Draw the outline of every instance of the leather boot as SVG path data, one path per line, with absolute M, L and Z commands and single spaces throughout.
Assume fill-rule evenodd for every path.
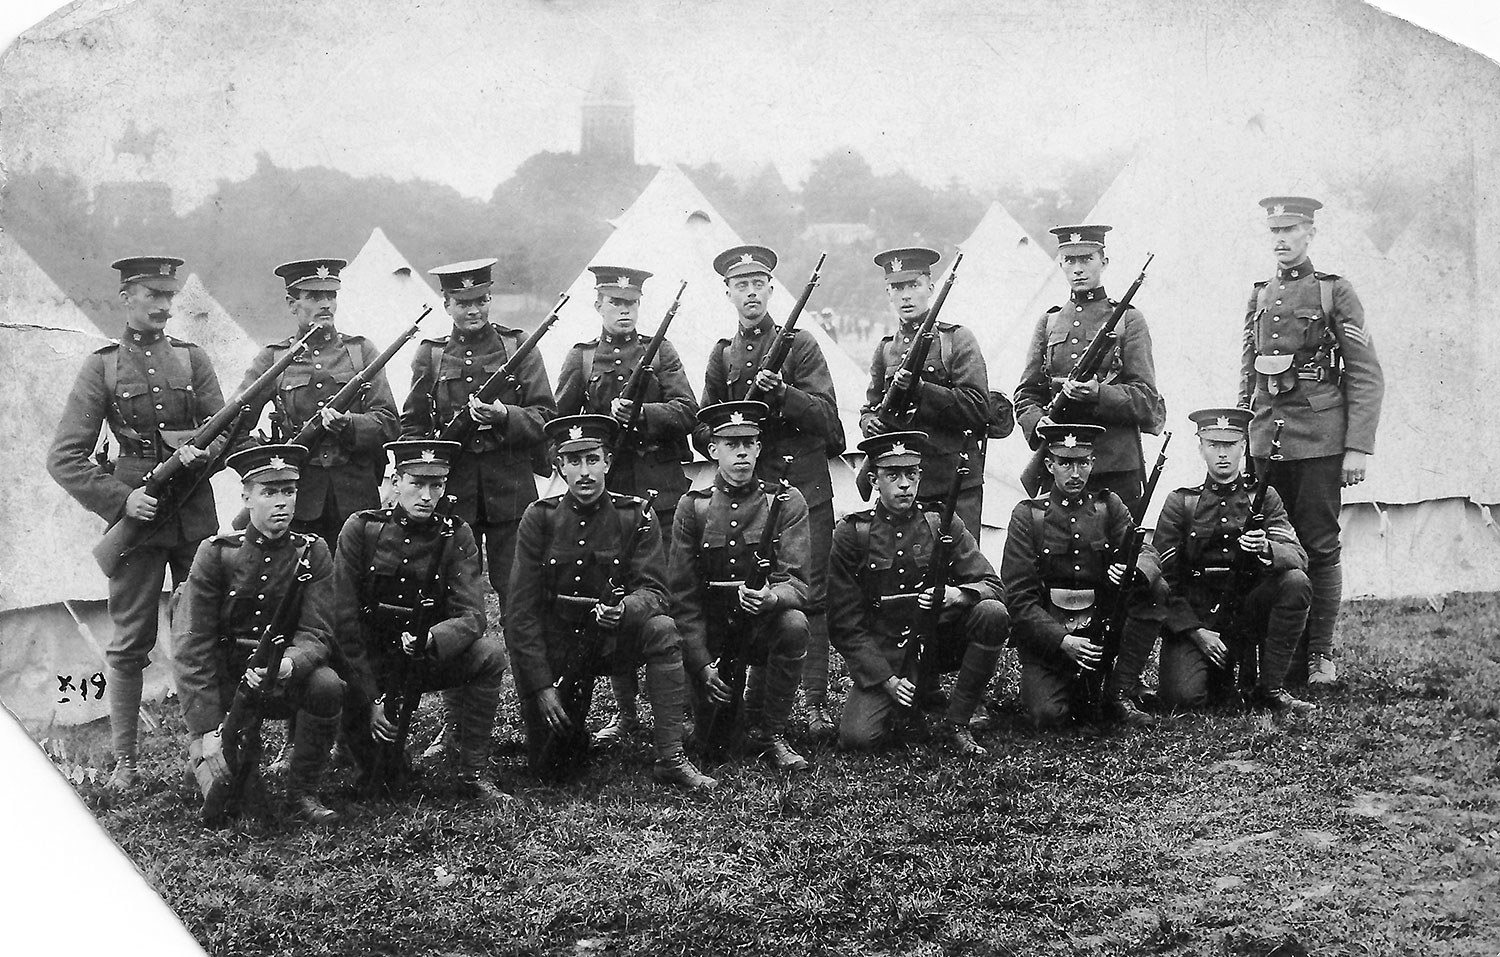
M 1316 705 L 1295 697 L 1283 689 L 1278 688 L 1272 689 L 1257 686 L 1251 698 L 1251 705 L 1254 709 L 1283 714 L 1302 715 L 1316 710 Z
M 139 784 L 140 778 L 135 754 L 118 756 L 111 774 L 105 786 L 108 791 L 120 794 L 135 787 Z
M 980 703 L 984 692 L 992 679 L 1002 651 L 1002 646 L 984 646 L 971 641 L 965 650 L 960 668 L 954 682 L 946 715 L 948 723 L 967 726 Z
M 967 724 L 956 722 L 950 718 L 942 721 L 939 734 L 940 738 L 957 752 L 960 756 L 971 757 L 981 757 L 987 755 L 988 751 L 974 740 Z
M 1156 723 L 1154 718 L 1140 710 L 1130 698 L 1117 691 L 1106 693 L 1103 709 L 1105 718 L 1114 722 L 1137 728 L 1153 727 Z
M 480 785 L 488 768 L 495 716 L 498 708 L 502 685 L 499 680 L 492 684 L 470 683 L 456 690 L 451 700 L 453 707 L 448 717 L 455 727 L 460 779 L 478 797 L 488 800 L 494 797 Z
M 611 748 L 623 742 L 640 727 L 637 699 L 639 694 L 639 685 L 635 672 L 610 676 L 611 688 L 616 701 L 617 713 L 606 725 L 594 734 L 593 742 L 595 747 L 603 749 Z
M 316 826 L 332 825 L 339 821 L 339 814 L 321 803 L 318 794 L 322 779 L 341 720 L 341 715 L 319 716 L 303 710 L 298 710 L 286 786 L 286 802 L 289 813 L 308 824 Z
M 1342 593 L 1342 569 L 1340 564 L 1309 567 L 1308 572 L 1312 592 L 1306 631 L 1307 640 L 1308 684 L 1331 685 L 1336 679 L 1336 672 L 1332 665 L 1335 625 L 1340 608 Z M 1327 659 L 1328 665 L 1320 668 L 1318 658 Z
M 717 780 L 700 772 L 685 755 L 683 749 L 683 716 L 686 693 L 686 678 L 680 659 L 647 664 L 646 687 L 652 713 L 653 737 L 657 758 L 653 768 L 653 776 L 656 780 L 692 790 L 711 789 L 717 786 Z
M 717 779 L 702 773 L 686 756 L 679 745 L 676 752 L 658 757 L 653 766 L 653 778 L 659 782 L 671 784 L 690 790 L 711 790 L 718 786 Z
M 808 714 L 808 736 L 815 741 L 820 741 L 830 739 L 836 731 L 836 725 L 832 718 L 828 709 L 826 696 L 817 692 L 805 693 L 805 702 Z

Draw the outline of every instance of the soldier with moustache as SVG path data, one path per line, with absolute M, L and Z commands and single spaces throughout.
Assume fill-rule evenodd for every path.
M 682 463 L 692 457 L 687 440 L 693 429 L 698 406 L 679 355 L 669 339 L 663 339 L 646 376 L 635 429 L 609 461 L 607 488 L 611 492 L 637 496 L 652 494 L 658 529 L 671 529 L 677 503 L 689 485 Z M 638 330 L 640 300 L 649 271 L 623 267 L 589 266 L 596 279 L 595 309 L 603 324 L 599 338 L 574 345 L 564 359 L 556 392 L 558 408 L 567 413 L 607 415 L 623 429 L 630 421 L 634 403 L 622 395 L 640 363 L 648 341 Z M 639 692 L 635 671 L 610 676 L 618 713 L 594 738 L 598 746 L 612 746 L 638 727 L 637 697 Z
M 345 684 L 330 666 L 334 645 L 332 617 L 333 569 L 328 546 L 318 536 L 292 531 L 302 465 L 309 450 L 294 444 L 254 446 L 230 456 L 227 463 L 240 473 L 248 523 L 243 530 L 218 535 L 200 544 L 174 615 L 174 643 L 177 685 L 187 727 L 190 766 L 203 794 L 205 823 L 214 824 L 221 818 L 230 772 L 225 760 L 220 732 L 242 679 L 254 691 L 269 677 L 267 668 L 247 668 L 259 643 L 305 559 L 309 577 L 301 591 L 298 613 L 271 692 L 261 703 L 265 718 L 296 718 L 286 786 L 286 807 L 293 816 L 311 825 L 333 825 L 340 816 L 322 803 L 318 792 L 341 719 Z
M 1256 283 L 1247 305 L 1244 328 L 1239 405 L 1251 410 L 1250 451 L 1281 497 L 1307 556 L 1312 598 L 1305 635 L 1307 655 L 1294 663 L 1294 671 L 1306 666 L 1309 685 L 1326 686 L 1336 682 L 1334 635 L 1342 594 L 1340 526 L 1341 489 L 1363 482 L 1374 446 L 1384 390 L 1384 378 L 1360 300 L 1348 279 L 1314 269 L 1307 251 L 1316 234 L 1315 213 L 1323 204 L 1309 197 L 1278 196 L 1262 199 L 1277 267 L 1274 278 Z M 1268 459 L 1275 420 L 1286 422 L 1279 457 Z
M 1101 275 L 1110 262 L 1105 252 L 1105 236 L 1112 228 L 1106 225 L 1058 226 L 1049 231 L 1059 238 L 1058 262 L 1072 290 L 1068 304 L 1051 307 L 1038 322 L 1028 348 L 1026 365 L 1015 393 L 1016 418 L 1034 449 L 1043 443 L 1038 428 L 1059 390 L 1073 405 L 1075 421 L 1098 425 L 1105 429 L 1095 448 L 1096 461 L 1089 489 L 1113 491 L 1128 508 L 1135 509 L 1143 492 L 1145 473 L 1140 433 L 1157 434 L 1165 422 L 1165 406 L 1157 390 L 1150 332 L 1140 310 L 1129 307 L 1116 328 L 1118 338 L 1097 378 L 1075 383 L 1068 377 L 1116 306 L 1105 293 Z M 1041 494 L 1051 483 L 1047 474 L 1028 474 L 1021 476 L 1029 494 Z
M 478 549 L 472 532 L 461 519 L 436 514 L 453 459 L 461 452 L 458 443 L 433 440 L 405 440 L 387 444 L 396 470 L 394 506 L 354 513 L 343 527 L 335 559 L 333 614 L 355 704 L 345 710 L 344 732 L 357 761 L 369 768 L 372 740 L 394 742 L 397 730 L 384 711 L 383 694 L 396 688 L 408 668 L 420 668 L 422 691 L 450 690 L 448 720 L 453 724 L 461 789 L 471 798 L 492 805 L 510 800 L 486 776 L 492 732 L 506 665 L 500 640 L 486 634 L 486 618 Z M 437 618 L 423 634 L 414 633 L 411 622 L 435 571 Z
M 1079 717 L 1085 689 L 1081 673 L 1101 668 L 1105 649 L 1084 636 L 1085 625 L 1095 616 L 1109 613 L 1099 594 L 1106 584 L 1119 584 L 1126 568 L 1114 558 L 1134 529 L 1133 519 L 1118 495 L 1107 489 L 1093 490 L 1088 486 L 1095 461 L 1094 445 L 1104 437 L 1105 428 L 1094 424 L 1042 423 L 1037 429 L 1047 448 L 1045 465 L 1053 484 L 1040 498 L 1019 502 L 1011 516 L 1000 571 L 1021 667 L 1020 690 L 1025 709 L 1038 726 L 1053 727 Z M 1131 726 L 1147 726 L 1154 723 L 1128 696 L 1119 676 L 1139 674 L 1153 648 L 1162 615 L 1155 606 L 1163 585 L 1157 555 L 1150 544 L 1143 545 L 1135 566 L 1152 595 L 1138 599 L 1121 639 L 1115 665 L 1104 686 L 1103 716 Z
M 148 536 L 127 556 L 109 582 L 108 609 L 115 630 L 104 652 L 114 766 L 108 787 L 121 791 L 137 783 L 138 723 L 144 670 L 157 637 L 159 603 L 168 567 L 179 585 L 186 577 L 200 542 L 219 528 L 208 472 L 229 440 L 223 436 L 203 451 L 186 442 L 190 434 L 224 406 L 221 388 L 208 355 L 199 346 L 164 334 L 173 298 L 182 286 L 177 274 L 184 260 L 168 256 L 135 256 L 114 261 L 126 320 L 123 335 L 88 357 L 72 387 L 46 460 L 51 477 L 85 508 L 112 524 L 126 517 L 154 524 Z M 177 502 L 163 502 L 145 492 L 144 479 L 155 466 L 175 454 L 191 472 L 179 480 L 189 488 Z M 117 443 L 119 458 L 108 467 L 95 460 L 93 452 L 106 422 Z
M 928 438 L 922 431 L 886 432 L 861 442 L 880 498 L 873 509 L 847 515 L 835 529 L 830 572 L 830 619 L 833 642 L 848 663 L 855 681 L 840 718 L 839 743 L 845 749 L 877 748 L 888 736 L 896 709 L 919 707 L 916 683 L 901 673 L 915 623 L 934 605 L 934 593 L 925 587 L 940 536 L 952 536 L 948 582 L 942 594 L 937 633 L 925 637 L 931 644 L 925 657 L 935 673 L 957 672 L 939 735 L 963 756 L 982 756 L 988 752 L 974 741 L 968 725 L 996 668 L 1009 628 L 1000 579 L 957 514 L 948 530 L 940 528 L 942 513 L 921 507 L 920 490 Z
M 564 495 L 538 500 L 523 515 L 509 590 L 509 608 L 505 638 L 511 656 L 532 769 L 542 774 L 543 751 L 549 735 L 565 732 L 572 722 L 561 700 L 557 686 L 577 655 L 598 673 L 631 674 L 645 663 L 657 758 L 652 773 L 657 780 L 689 789 L 714 788 L 717 780 L 699 772 L 682 750 L 686 683 L 682 653 L 663 576 L 665 564 L 660 527 L 647 499 L 607 490 L 612 455 L 609 449 L 620 426 L 613 416 L 586 414 L 554 418 L 546 427 L 555 449 L 555 465 L 568 486 Z M 608 600 L 612 585 L 624 595 L 618 602 Z M 599 642 L 589 650 L 575 646 L 582 639 Z
M 714 269 L 724 278 L 726 294 L 738 314 L 738 329 L 732 337 L 719 340 L 710 353 L 702 402 L 703 406 L 744 399 L 753 386 L 764 396 L 771 412 L 764 425 L 759 474 L 764 479 L 779 479 L 785 458 L 792 457 L 786 476 L 809 508 L 810 561 L 806 565 L 810 590 L 804 605 L 810 633 L 802 686 L 809 715 L 809 732 L 815 738 L 831 736 L 836 729 L 827 707 L 829 672 L 826 572 L 834 522 L 833 489 L 827 460 L 843 452 L 845 440 L 831 374 L 818 342 L 807 329 L 797 328 L 786 361 L 777 372 L 755 370 L 782 333 L 767 311 L 773 290 L 772 273 L 778 261 L 775 251 L 757 244 L 729 248 L 714 258 Z M 694 432 L 694 445 L 707 456 L 711 431 L 701 425 Z
M 805 610 L 809 592 L 809 510 L 799 490 L 790 486 L 775 528 L 768 527 L 773 500 L 780 488 L 757 477 L 758 460 L 764 453 L 761 436 L 771 412 L 764 402 L 735 400 L 705 407 L 698 415 L 699 426 L 709 435 L 708 454 L 717 466 L 712 485 L 687 492 L 677 510 L 668 561 L 668 583 L 687 670 L 696 683 L 697 729 L 703 731 L 709 703 L 721 706 L 730 702 L 730 690 L 718 668 L 727 651 L 749 664 L 743 708 L 751 747 L 773 768 L 791 773 L 808 769 L 808 762 L 786 742 L 785 731 L 807 654 L 809 623 Z M 747 585 L 761 542 L 775 540 L 775 563 L 764 587 L 754 591 Z M 729 634 L 732 615 L 746 623 L 737 636 Z M 732 649 L 727 643 L 733 637 L 745 643 Z

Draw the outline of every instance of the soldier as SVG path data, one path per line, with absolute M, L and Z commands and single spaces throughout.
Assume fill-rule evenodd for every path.
M 1037 324 L 1027 354 L 1027 363 L 1015 393 L 1016 417 L 1033 449 L 1039 449 L 1042 441 L 1037 429 L 1059 389 L 1079 413 L 1072 420 L 1101 425 L 1105 430 L 1096 447 L 1096 463 L 1089 490 L 1109 489 L 1134 511 L 1144 488 L 1144 463 L 1140 437 L 1142 430 L 1156 435 L 1165 421 L 1165 408 L 1156 386 L 1150 332 L 1139 309 L 1129 308 L 1116 328 L 1118 339 L 1098 377 L 1078 383 L 1067 378 L 1116 305 L 1106 295 L 1100 278 L 1109 261 L 1103 244 L 1110 225 L 1074 225 L 1050 229 L 1059 239 L 1058 262 L 1072 289 L 1069 305 L 1051 307 Z M 1044 471 L 1028 469 L 1021 479 L 1029 494 L 1041 494 L 1052 484 Z
M 88 356 L 73 386 L 48 455 L 47 468 L 53 479 L 82 505 L 111 524 L 126 517 L 153 524 L 151 533 L 129 555 L 109 582 L 108 607 L 114 630 L 105 654 L 112 745 L 116 761 L 108 786 L 120 791 L 138 782 L 136 760 L 142 674 L 157 638 L 158 608 L 168 566 L 175 584 L 185 580 L 199 543 L 219 526 L 207 473 L 228 440 L 223 436 L 203 451 L 186 442 L 192 431 L 224 406 L 220 386 L 208 355 L 199 346 L 163 334 L 173 298 L 182 285 L 176 273 L 184 260 L 163 255 L 119 259 L 110 267 L 119 271 L 119 294 L 126 314 L 124 335 Z M 160 501 L 142 488 L 147 473 L 174 453 L 195 474 L 179 481 L 186 490 L 178 501 Z M 109 467 L 92 458 L 104 422 L 114 434 L 120 457 Z
M 958 671 L 942 726 L 942 736 L 962 755 L 982 756 L 988 752 L 974 741 L 967 725 L 993 675 L 1007 635 L 1008 621 L 1000 580 L 957 514 L 950 529 L 940 529 L 941 513 L 920 507 L 920 486 L 928 435 L 919 431 L 885 433 L 859 443 L 872 469 L 879 499 L 874 509 L 847 515 L 835 530 L 830 571 L 830 618 L 833 642 L 849 664 L 855 683 L 841 715 L 839 739 L 842 748 L 874 748 L 886 738 L 894 709 L 918 706 L 916 684 L 901 671 L 916 620 L 933 606 L 933 594 L 925 586 L 939 536 L 952 535 L 949 579 L 943 593 L 938 632 L 926 638 L 932 645 L 928 653 L 934 672 Z
M 319 786 L 340 721 L 345 684 L 329 665 L 333 644 L 331 605 L 334 572 L 327 545 L 315 535 L 292 532 L 301 466 L 308 452 L 303 446 L 283 444 L 252 447 L 229 457 L 228 464 L 240 473 L 249 522 L 244 530 L 218 535 L 200 544 L 174 616 L 177 683 L 188 731 L 190 764 L 203 794 L 206 824 L 219 818 L 230 772 L 225 762 L 220 731 L 242 679 L 254 691 L 267 679 L 267 668 L 247 669 L 249 660 L 304 562 L 311 576 L 301 590 L 295 622 L 271 692 L 261 704 L 264 717 L 297 717 L 286 788 L 287 811 L 310 825 L 330 825 L 340 817 L 319 800 Z
M 1199 450 L 1209 470 L 1203 484 L 1173 491 L 1164 502 L 1153 541 L 1172 594 L 1167 604 L 1160 664 L 1160 693 L 1163 703 L 1172 707 L 1198 707 L 1208 703 L 1211 686 L 1224 686 L 1235 657 L 1225 643 L 1230 637 L 1209 629 L 1209 609 L 1224 599 L 1240 609 L 1235 617 L 1236 641 L 1261 646 L 1259 673 L 1251 699 L 1253 705 L 1276 711 L 1306 712 L 1314 707 L 1290 695 L 1282 686 L 1294 648 L 1306 622 L 1310 596 L 1306 557 L 1274 488 L 1267 489 L 1263 527 L 1248 528 L 1254 487 L 1241 473 L 1250 415 L 1246 410 L 1213 408 L 1196 411 L 1189 416 L 1197 426 Z M 1245 595 L 1224 595 L 1238 553 L 1253 555 L 1261 573 L 1254 587 Z M 1134 692 L 1139 674 L 1123 677 L 1126 693 Z M 1253 669 L 1254 655 L 1244 655 L 1240 660 Z M 1242 685 L 1251 676 L 1241 673 Z
M 324 258 L 284 263 L 274 273 L 285 282 L 287 304 L 298 329 L 295 334 L 263 348 L 248 367 L 242 388 L 253 382 L 314 325 L 320 329 L 280 377 L 272 400 L 275 441 L 290 438 L 316 416 L 329 432 L 313 446 L 301 470 L 293 530 L 316 534 L 333 548 L 347 517 L 356 511 L 378 507 L 381 478 L 385 460 L 384 445 L 395 438 L 399 427 L 395 402 L 383 371 L 376 374 L 352 407 L 341 413 L 326 406 L 336 393 L 379 355 L 380 349 L 361 336 L 339 332 L 334 325 L 344 260 Z M 264 402 L 251 407 L 250 421 L 257 421 Z
M 764 397 L 772 412 L 765 425 L 760 474 L 764 479 L 779 475 L 786 456 L 793 458 L 787 477 L 809 508 L 810 564 L 805 566 L 810 578 L 804 609 L 809 625 L 808 657 L 802 685 L 809 716 L 809 733 L 815 738 L 831 736 L 835 727 L 827 709 L 829 640 L 826 612 L 826 572 L 833 527 L 833 490 L 827 459 L 843 453 L 845 440 L 831 375 L 817 340 L 806 329 L 796 329 L 786 361 L 778 371 L 756 371 L 767 351 L 771 349 L 782 331 L 769 317 L 768 306 L 773 292 L 772 273 L 778 260 L 774 250 L 757 245 L 741 245 L 723 251 L 714 259 L 714 268 L 724 279 L 728 298 L 738 312 L 738 329 L 733 337 L 719 340 L 710 353 L 703 396 L 703 406 L 743 399 L 752 386 Z M 701 425 L 693 435 L 697 448 L 707 456 L 710 432 Z
M 546 774 L 544 751 L 547 739 L 585 718 L 589 707 L 570 718 L 559 696 L 558 685 L 573 660 L 594 672 L 633 674 L 641 659 L 645 661 L 657 756 L 653 772 L 655 779 L 690 789 L 714 788 L 718 781 L 699 772 L 683 752 L 683 723 L 686 681 L 677 630 L 668 614 L 661 535 L 648 500 L 606 490 L 612 455 L 608 449 L 618 429 L 616 419 L 596 414 L 553 418 L 546 430 L 556 447 L 556 465 L 568 487 L 566 494 L 534 502 L 523 515 L 510 587 L 506 642 L 512 658 L 531 765 L 536 774 Z M 624 597 L 614 602 L 610 593 L 617 588 Z M 592 648 L 579 648 L 578 642 L 595 642 Z
M 420 668 L 422 691 L 451 689 L 449 717 L 454 726 L 461 788 L 468 796 L 493 805 L 510 799 L 484 776 L 506 661 L 499 639 L 487 635 L 478 550 L 472 531 L 461 520 L 436 514 L 453 458 L 461 452 L 458 443 L 429 440 L 407 440 L 387 444 L 397 470 L 395 506 L 355 513 L 344 526 L 336 553 L 334 588 L 334 618 L 356 706 L 345 710 L 345 735 L 358 759 L 369 770 L 371 739 L 396 741 L 397 727 L 386 715 L 381 693 L 397 689 L 408 668 Z M 440 619 L 417 634 L 412 621 L 425 596 L 435 599 Z
M 1027 711 L 1039 726 L 1057 726 L 1076 716 L 1085 691 L 1081 672 L 1100 669 L 1106 649 L 1088 640 L 1083 631 L 1093 616 L 1107 613 L 1096 600 L 1106 581 L 1118 585 L 1126 568 L 1111 558 L 1134 532 L 1131 517 L 1120 498 L 1111 490 L 1087 488 L 1095 461 L 1094 445 L 1106 431 L 1099 425 L 1045 423 L 1037 428 L 1047 448 L 1045 466 L 1054 484 L 1048 494 L 1018 503 L 1012 515 L 1002 560 L 1002 580 L 1021 667 L 1021 695 Z M 1138 709 L 1118 683 L 1118 674 L 1139 675 L 1160 626 L 1160 613 L 1137 607 L 1122 636 L 1115 666 L 1104 685 L 1104 716 L 1137 727 L 1154 723 Z M 1135 567 L 1154 591 L 1161 587 L 1158 557 L 1149 544 L 1143 546 Z
M 923 429 L 930 438 L 917 501 L 925 505 L 941 503 L 956 480 L 960 453 L 968 451 L 973 462 L 979 463 L 989 418 L 988 372 L 976 337 L 965 327 L 939 321 L 936 325 L 938 336 L 920 371 L 915 415 L 888 422 L 877 413 L 883 398 L 893 384 L 909 389 L 911 376 L 900 367 L 919 339 L 917 333 L 928 312 L 934 289 L 930 271 L 941 256 L 936 250 L 916 247 L 887 250 L 874 256 L 874 262 L 883 268 L 887 291 L 898 325 L 897 331 L 881 339 L 872 357 L 865 404 L 861 410 L 861 429 L 867 437 L 903 429 Z M 956 511 L 975 540 L 980 535 L 983 485 L 983 468 L 972 468 L 963 480 Z
M 809 522 L 807 503 L 793 486 L 773 528 L 766 527 L 777 488 L 757 477 L 757 462 L 762 454 L 762 425 L 772 413 L 763 402 L 722 402 L 700 410 L 698 421 L 711 437 L 707 451 L 718 467 L 712 485 L 686 493 L 676 514 L 669 557 L 668 581 L 688 672 L 697 681 L 697 730 L 703 733 L 709 702 L 721 706 L 730 702 L 730 690 L 716 666 L 727 651 L 752 664 L 744 702 L 750 743 L 775 769 L 791 772 L 806 770 L 809 762 L 788 745 L 783 735 L 807 653 L 809 624 L 804 609 L 808 596 Z M 750 590 L 745 581 L 756 564 L 756 550 L 769 535 L 776 543 L 775 564 L 765 588 Z M 737 636 L 726 627 L 733 617 L 746 623 Z M 739 648 L 727 645 L 733 639 L 744 643 Z
M 690 485 L 681 464 L 692 456 L 687 441 L 695 423 L 697 403 L 674 345 L 664 338 L 645 381 L 636 428 L 618 455 L 612 455 L 606 488 L 612 492 L 643 497 L 653 490 L 658 529 L 671 529 L 678 500 Z M 653 274 L 644 270 L 604 266 L 590 266 L 597 279 L 595 308 L 604 324 L 599 338 L 573 346 L 563 362 L 557 389 L 558 408 L 565 411 L 608 415 L 623 428 L 630 422 L 633 402 L 622 395 L 640 362 L 647 344 L 637 332 L 638 312 L 644 281 Z M 632 671 L 610 677 L 618 708 L 616 717 L 595 735 L 595 743 L 603 747 L 615 744 L 638 727 L 636 674 Z
M 1347 279 L 1314 270 L 1307 251 L 1315 235 L 1314 213 L 1323 203 L 1306 197 L 1277 196 L 1263 199 L 1277 267 L 1274 279 L 1256 283 L 1246 309 L 1238 405 L 1253 410 L 1249 449 L 1259 468 L 1269 468 L 1270 483 L 1279 493 L 1307 556 L 1312 595 L 1305 637 L 1306 658 L 1299 654 L 1293 671 L 1308 667 L 1308 684 L 1325 686 L 1337 681 L 1333 637 L 1342 595 L 1340 536 L 1341 488 L 1363 482 L 1373 449 L 1385 383 L 1360 301 Z M 1274 420 L 1286 421 L 1280 456 L 1267 462 Z

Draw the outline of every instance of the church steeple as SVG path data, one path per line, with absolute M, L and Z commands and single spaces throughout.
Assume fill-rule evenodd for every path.
M 580 154 L 584 160 L 632 166 L 635 162 L 634 147 L 634 103 L 627 83 L 617 62 L 606 54 L 600 60 L 582 104 Z

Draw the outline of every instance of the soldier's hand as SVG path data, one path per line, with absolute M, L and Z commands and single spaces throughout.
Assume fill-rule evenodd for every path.
M 619 626 L 624 614 L 623 601 L 613 605 L 607 605 L 599 604 L 594 608 L 597 625 L 601 628 L 607 630 L 614 630 Z
M 213 780 L 226 781 L 231 775 L 223 749 L 221 730 L 217 728 L 202 735 L 199 743 L 199 765 Z M 203 780 L 200 775 L 200 785 Z
M 1264 556 L 1270 553 L 1269 540 L 1265 529 L 1254 529 L 1244 532 L 1239 539 L 1239 545 L 1242 550 L 1255 555 Z
M 903 707 L 913 707 L 915 700 L 915 684 L 907 679 L 893 675 L 884 682 L 882 686 L 888 695 L 899 705 Z
M 552 731 L 561 732 L 571 727 L 571 721 L 564 708 L 557 690 L 554 686 L 549 686 L 540 690 L 536 695 L 538 711 L 543 720 Z
M 1123 563 L 1114 563 L 1109 566 L 1107 570 L 1107 575 L 1111 584 L 1118 586 L 1123 580 L 1125 576 L 1126 568 Z
M 1090 671 L 1095 670 L 1102 660 L 1103 648 L 1090 642 L 1084 637 L 1070 633 L 1065 636 L 1062 643 L 1062 651 L 1083 669 Z
M 746 584 L 741 584 L 738 590 L 738 594 L 741 608 L 750 615 L 756 616 L 769 612 L 776 602 L 775 596 L 768 585 L 758 590 L 751 590 Z
M 731 696 L 731 691 L 727 684 L 718 676 L 717 668 L 710 664 L 705 666 L 700 673 L 700 678 L 710 700 L 717 705 L 723 705 L 729 703 Z
M 372 737 L 379 741 L 390 743 L 395 741 L 397 730 L 397 726 L 386 717 L 383 699 L 373 702 L 371 707 L 370 722 Z
M 892 427 L 885 420 L 878 416 L 870 416 L 862 423 L 862 430 L 867 437 L 874 437 L 892 431 Z
M 177 449 L 177 455 L 184 466 L 188 468 L 200 468 L 209 460 L 210 456 L 208 452 L 189 443 L 185 443 Z
M 891 385 L 895 388 L 904 392 L 910 390 L 916 379 L 915 374 L 906 368 L 901 368 L 892 376 Z
M 508 409 L 503 403 L 497 402 L 486 403 L 479 400 L 477 394 L 470 394 L 468 402 L 468 408 L 475 421 L 482 425 L 490 425 L 503 424 L 508 417 Z
M 323 426 L 333 431 L 341 431 L 349 425 L 351 418 L 350 413 L 342 412 L 324 406 L 319 412 Z
M 244 675 L 245 684 L 251 691 L 259 691 L 267 676 L 268 668 L 248 668 Z M 278 671 L 277 682 L 283 682 L 291 676 L 293 665 L 292 660 L 282 657 Z
M 946 585 L 943 593 L 942 604 L 943 608 L 953 607 L 962 603 L 964 598 L 962 590 L 956 586 Z M 924 591 L 918 601 L 919 607 L 925 610 L 931 610 L 934 605 L 934 597 L 933 590 L 929 589 Z
M 1355 485 L 1363 481 L 1366 476 L 1368 455 L 1363 452 L 1352 450 L 1345 450 L 1342 466 L 1342 485 L 1346 487 Z
M 1096 402 L 1100 392 L 1100 381 L 1096 378 L 1083 381 L 1068 379 L 1063 380 L 1061 387 L 1062 393 L 1068 400 L 1080 402 Z
M 630 400 L 617 397 L 611 401 L 610 415 L 623 426 L 628 424 L 635 403 Z
M 783 396 L 786 386 L 779 372 L 768 370 L 762 370 L 755 376 L 754 387 L 758 390 L 778 399 Z
M 1227 647 L 1222 640 L 1220 633 L 1204 628 L 1197 628 L 1192 633 L 1192 638 L 1206 657 L 1217 667 L 1222 668 L 1226 666 L 1228 657 Z
M 127 517 L 140 521 L 147 522 L 151 521 L 156 517 L 158 505 L 158 499 L 148 494 L 142 486 L 130 492 L 125 503 L 125 513 Z
M 431 634 L 425 634 L 419 637 L 409 632 L 403 632 L 400 637 L 400 641 L 403 652 L 408 656 L 415 658 L 424 656 L 431 644 Z

